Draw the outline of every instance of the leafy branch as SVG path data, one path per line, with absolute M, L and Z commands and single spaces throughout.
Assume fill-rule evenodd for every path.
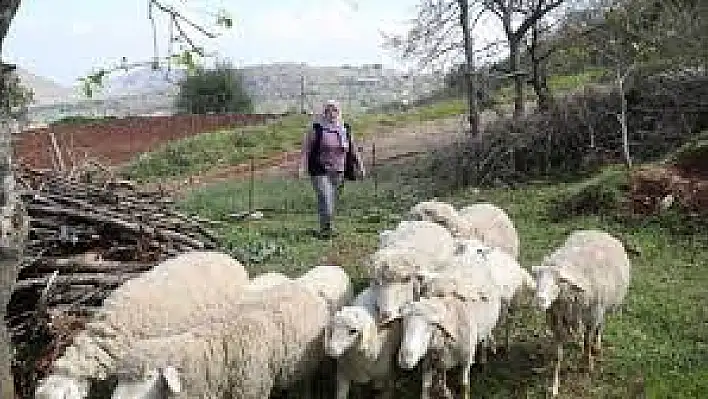
M 198 45 L 194 37 L 187 32 L 186 27 L 191 28 L 201 35 L 209 39 L 216 39 L 219 35 L 205 26 L 194 21 L 173 7 L 159 0 L 148 0 L 148 18 L 152 26 L 154 56 L 152 61 L 144 61 L 128 63 L 124 56 L 119 65 L 112 67 L 101 67 L 89 75 L 79 78 L 83 94 L 91 98 L 97 89 L 102 87 L 106 77 L 117 70 L 127 70 L 143 66 L 150 66 L 154 70 L 159 69 L 161 61 L 166 61 L 169 68 L 173 63 L 185 67 L 189 74 L 194 74 L 199 64 L 199 59 L 208 56 L 203 46 Z M 167 15 L 169 19 L 168 55 L 162 58 L 158 52 L 157 30 L 154 15 L 155 10 Z M 215 13 L 211 13 L 215 20 L 214 26 L 229 29 L 233 26 L 233 19 L 225 9 L 219 9 Z M 173 53 L 172 48 L 173 43 L 185 44 L 177 54 Z

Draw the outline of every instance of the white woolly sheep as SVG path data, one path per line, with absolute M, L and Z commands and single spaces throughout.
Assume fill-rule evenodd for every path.
M 519 309 L 522 305 L 525 298 L 535 287 L 535 283 L 530 273 L 525 270 L 512 255 L 500 249 L 483 243 L 478 239 L 467 239 L 465 240 L 457 240 L 455 259 L 460 265 L 460 272 L 469 274 L 472 279 L 481 279 L 477 283 L 481 285 L 490 284 L 496 287 L 501 298 L 502 306 L 499 324 L 505 326 L 505 346 L 507 355 L 509 348 L 509 331 L 511 326 L 509 314 Z M 469 278 L 460 280 L 469 282 Z
M 618 239 L 607 233 L 599 230 L 579 230 L 570 234 L 562 246 L 554 251 L 544 259 L 540 266 L 533 267 L 532 272 L 536 281 L 536 298 L 539 308 L 546 312 L 547 320 L 553 332 L 557 355 L 552 384 L 550 389 L 553 396 L 558 395 L 560 366 L 563 356 L 563 343 L 577 335 L 583 335 L 583 348 L 589 370 L 594 368 L 593 352 L 600 353 L 605 315 L 617 309 L 624 301 L 630 282 L 631 264 L 624 246 Z
M 133 399 L 156 399 L 168 394 L 181 398 L 199 398 L 236 397 L 245 399 L 267 398 L 274 388 L 286 388 L 312 373 L 326 357 L 324 353 L 324 331 L 331 318 L 331 307 L 338 308 L 350 299 L 351 284 L 348 277 L 341 268 L 334 266 L 321 266 L 297 279 L 268 288 L 255 295 L 249 295 L 247 300 L 232 306 L 222 315 L 215 314 L 208 327 L 197 328 L 165 340 L 156 339 L 136 344 L 122 361 L 117 373 L 119 383 L 114 392 L 113 399 L 124 398 L 123 393 L 128 391 Z M 177 377 L 170 380 L 163 373 L 170 367 L 177 371 Z M 332 287 L 340 287 L 340 292 L 323 285 L 323 276 L 327 276 Z M 135 392 L 156 392 L 160 394 L 155 396 L 135 396 Z
M 377 315 L 383 322 L 397 317 L 398 309 L 405 303 L 416 299 L 417 286 L 414 277 L 416 272 L 420 270 L 438 270 L 449 265 L 454 249 L 454 242 L 451 233 L 444 227 L 432 222 L 424 221 L 402 221 L 395 229 L 385 234 L 385 245 L 372 254 L 368 259 L 370 271 L 376 291 L 377 303 Z
M 353 298 L 354 294 L 353 288 L 351 280 L 347 274 L 341 267 L 332 265 L 320 265 L 310 269 L 294 280 L 294 281 L 311 290 L 316 294 L 325 299 L 333 312 L 343 305 L 350 302 Z
M 459 210 L 449 203 L 438 201 L 424 201 L 415 205 L 408 213 L 407 217 L 413 220 L 424 220 L 433 222 L 445 227 L 457 238 L 475 238 L 490 246 L 500 248 L 516 258 L 519 254 L 519 240 L 517 231 L 512 221 L 504 210 L 490 203 L 478 203 L 464 207 Z
M 491 203 L 478 203 L 461 208 L 458 213 L 457 237 L 477 238 L 485 244 L 489 246 L 499 248 L 518 259 L 520 242 L 517 231 L 512 220 L 504 210 Z
M 457 221 L 459 217 L 458 212 L 453 205 L 445 202 L 434 200 L 422 201 L 412 207 L 406 216 L 411 220 L 421 220 L 433 222 L 441 225 L 454 233 L 457 226 Z
M 431 296 L 434 289 L 418 301 L 407 303 L 401 310 L 403 328 L 401 345 L 398 354 L 398 364 L 405 369 L 412 369 L 423 359 L 422 398 L 426 399 L 430 397 L 430 391 L 432 387 L 433 367 L 432 358 L 437 360 L 445 371 L 458 365 L 462 368 L 461 380 L 462 398 L 468 398 L 470 393 L 470 371 L 475 359 L 476 350 L 481 341 L 490 337 L 498 319 L 500 308 L 500 300 L 495 293 L 481 293 L 476 297 L 469 296 L 461 297 L 447 293 L 439 296 Z
M 382 390 L 382 398 L 391 398 L 393 394 L 393 386 L 396 355 L 401 337 L 401 327 L 400 320 L 395 320 L 385 326 L 377 326 L 376 315 L 376 300 L 374 287 L 369 286 L 356 297 L 351 305 L 344 306 L 336 312 L 330 325 L 326 341 L 326 355 L 337 359 L 336 378 L 337 385 L 336 398 L 341 399 L 347 399 L 351 383 L 365 384 L 371 382 Z
M 242 288 L 248 281 L 247 272 L 239 262 L 227 254 L 214 251 L 194 251 L 184 253 L 164 261 L 140 276 L 126 282 L 111 293 L 105 300 L 100 310 L 77 336 L 62 356 L 54 362 L 52 374 L 38 384 L 35 394 L 38 399 L 64 397 L 78 398 L 89 390 L 89 381 L 93 379 L 103 380 L 130 341 L 163 335 L 175 329 L 182 328 L 195 317 L 205 311 L 211 304 L 228 302 L 240 295 Z

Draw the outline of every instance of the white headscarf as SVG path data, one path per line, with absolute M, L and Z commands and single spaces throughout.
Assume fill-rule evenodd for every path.
M 335 100 L 329 100 L 324 103 L 321 113 L 318 116 L 318 121 L 323 127 L 331 129 L 336 129 L 338 132 L 339 141 L 342 148 L 347 148 L 349 144 L 348 137 L 348 133 L 345 129 L 343 124 L 342 111 L 339 103 Z M 334 106 L 338 111 L 336 115 L 336 120 L 333 122 L 326 118 L 325 117 L 325 113 L 326 107 Z

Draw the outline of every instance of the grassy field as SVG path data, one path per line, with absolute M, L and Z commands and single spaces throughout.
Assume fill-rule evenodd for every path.
M 549 77 L 547 83 L 549 88 L 552 93 L 557 94 L 574 91 L 590 84 L 599 82 L 607 76 L 608 71 L 602 68 L 589 68 L 583 72 L 572 75 L 554 75 Z M 497 94 L 497 101 L 503 103 L 509 103 L 513 102 L 514 89 L 513 84 L 509 84 L 500 88 Z M 526 101 L 534 101 L 536 98 L 533 88 L 529 83 L 524 86 L 524 96 Z
M 436 195 L 459 206 L 479 201 L 491 201 L 506 209 L 515 222 L 520 235 L 522 264 L 530 267 L 560 243 L 573 229 L 597 227 L 615 234 L 641 254 L 632 257 L 633 267 L 631 289 L 622 313 L 609 316 L 605 334 L 604 355 L 593 375 L 587 375 L 577 367 L 580 348 L 571 349 L 563 373 L 561 398 L 708 398 L 708 244 L 707 229 L 690 231 L 678 217 L 665 217 L 630 221 L 613 210 L 579 217 L 558 217 L 559 201 L 570 200 L 584 190 L 578 183 L 537 183 L 516 189 L 464 190 L 447 194 L 433 192 L 430 178 L 408 165 L 387 165 L 377 170 L 376 179 L 346 184 L 336 222 L 341 234 L 331 241 L 320 241 L 308 234 L 316 225 L 314 196 L 308 180 L 271 180 L 255 182 L 251 197 L 248 183 L 224 185 L 194 192 L 181 205 L 185 210 L 225 222 L 222 232 L 226 248 L 245 262 L 252 272 L 277 271 L 296 276 L 315 264 L 332 263 L 345 266 L 360 288 L 366 284 L 365 257 L 375 249 L 378 231 L 393 226 L 403 212 L 416 202 Z M 475 366 L 473 392 L 477 398 L 542 398 L 551 368 L 547 338 L 540 315 L 530 310 L 523 317 L 523 327 L 516 332 L 510 360 L 494 360 L 483 368 Z M 265 214 L 262 220 L 235 222 L 228 219 L 230 213 L 247 209 L 250 203 Z M 399 398 L 413 398 L 418 387 L 415 374 L 407 373 L 400 378 Z M 614 193 L 621 192 L 621 180 L 613 170 L 606 184 L 618 184 Z M 356 390 L 353 397 L 367 398 L 365 391 Z
M 293 115 L 262 125 L 239 128 L 207 133 L 168 143 L 159 150 L 141 155 L 132 161 L 124 170 L 125 176 L 140 181 L 148 181 L 161 178 L 182 177 L 205 171 L 214 167 L 236 165 L 248 162 L 252 157 L 256 160 L 271 157 L 279 153 L 299 148 L 306 127 L 311 118 L 303 115 Z M 404 126 L 408 123 L 433 120 L 459 115 L 465 109 L 461 100 L 451 100 L 426 107 L 415 108 L 402 113 L 355 115 L 346 119 L 351 123 L 354 134 L 361 139 L 384 128 Z

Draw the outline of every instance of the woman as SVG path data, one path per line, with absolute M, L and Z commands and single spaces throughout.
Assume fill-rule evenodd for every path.
M 320 238 L 329 238 L 335 233 L 332 225 L 336 200 L 344 179 L 345 163 L 347 152 L 354 146 L 350 146 L 350 137 L 348 125 L 343 122 L 339 105 L 336 101 L 330 100 L 324 106 L 322 115 L 314 121 L 313 125 L 305 135 L 303 142 L 299 176 L 303 177 L 305 170 L 310 176 L 317 196 L 319 221 L 320 228 L 319 233 Z

